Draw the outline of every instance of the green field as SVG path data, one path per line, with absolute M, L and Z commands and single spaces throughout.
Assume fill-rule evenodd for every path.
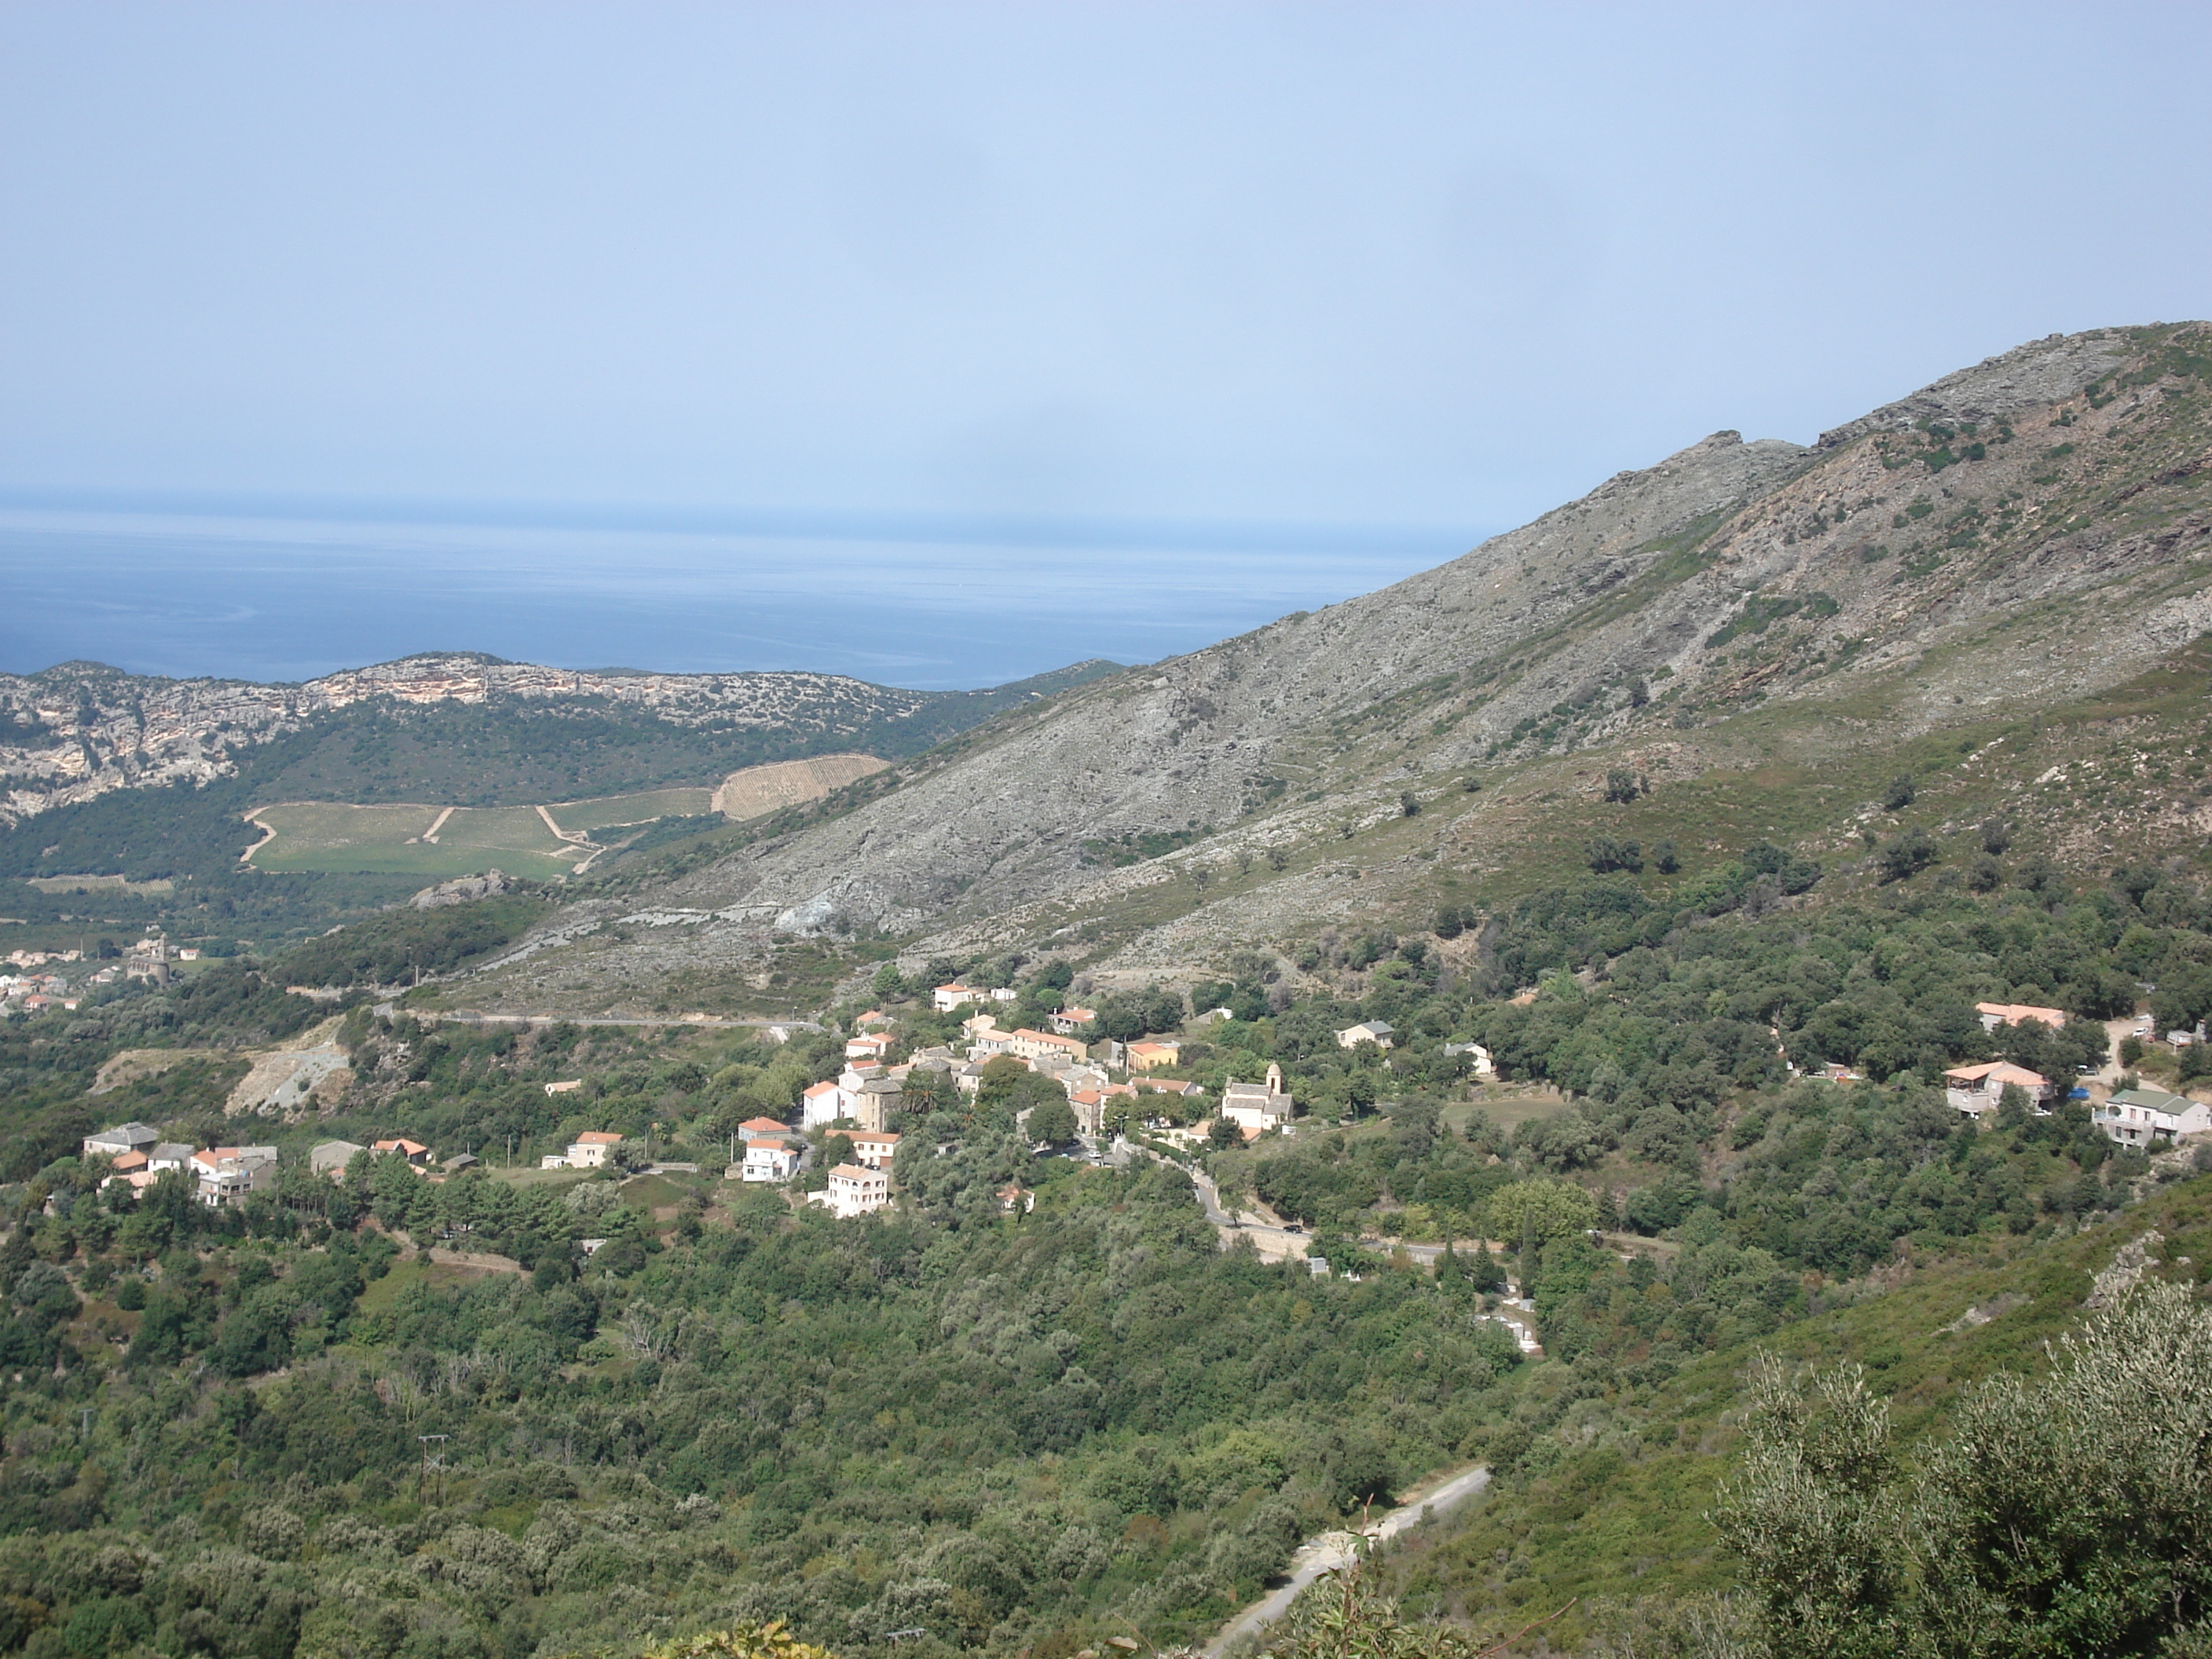
M 584 833 L 599 840 L 599 830 L 635 827 L 663 817 L 701 816 L 712 810 L 713 790 L 703 787 L 674 787 L 549 805 L 548 810 L 564 831 Z
M 253 851 L 249 860 L 258 868 L 280 873 L 392 873 L 435 878 L 476 873 L 492 866 L 540 881 L 568 875 L 592 848 L 565 846 L 535 805 L 448 809 L 436 805 L 363 805 L 323 802 L 292 802 L 258 810 L 252 820 L 276 830 L 276 838 Z M 712 790 L 703 787 L 672 787 L 549 805 L 544 810 L 562 831 L 600 841 L 620 841 L 623 831 L 666 817 L 700 816 L 711 811 Z M 435 841 L 423 839 L 435 824 Z
M 533 808 L 456 809 L 445 819 L 434 843 L 421 839 L 444 809 L 428 805 L 362 806 L 331 803 L 289 803 L 259 810 L 253 818 L 276 831 L 274 838 L 251 855 L 255 866 L 274 872 L 368 872 L 406 874 L 434 878 L 478 872 L 491 866 L 532 878 L 548 879 L 568 873 L 582 854 L 561 844 Z

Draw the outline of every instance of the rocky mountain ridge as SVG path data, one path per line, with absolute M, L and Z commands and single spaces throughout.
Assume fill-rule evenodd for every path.
M 693 922 L 677 936 L 647 928 L 608 959 L 643 982 L 672 959 L 742 962 L 790 934 L 937 930 L 950 938 L 1067 918 L 1209 861 L 1299 850 L 1303 865 L 1422 796 L 1547 759 L 1603 750 L 1659 782 L 1745 760 L 1746 732 L 1802 756 L 1903 739 L 1948 721 L 2119 683 L 2212 624 L 2212 329 L 2196 324 L 2050 337 L 1992 358 L 1802 446 L 1720 433 L 1395 586 L 1081 689 L 900 768 L 896 790 L 842 817 L 758 845 L 639 896 L 654 914 Z M 1457 795 L 1453 826 L 1476 844 L 1496 797 Z M 1190 844 L 1130 870 L 1099 867 L 1143 838 Z M 557 924 L 573 942 L 628 900 L 582 907 Z

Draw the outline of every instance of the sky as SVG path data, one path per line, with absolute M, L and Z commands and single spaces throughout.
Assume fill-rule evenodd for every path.
M 1801 441 L 1960 366 L 2046 332 L 2212 314 L 2212 130 L 2201 113 L 2212 9 L 2201 4 L 1668 6 L 805 3 L 137 5 L 0 3 L 0 668 L 88 655 L 160 672 L 305 672 L 425 647 L 661 667 L 836 666 L 924 684 L 979 684 L 1091 654 L 1157 655 L 1405 574 L 1723 428 Z

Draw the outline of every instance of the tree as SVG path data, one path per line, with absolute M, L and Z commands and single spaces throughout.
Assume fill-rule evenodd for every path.
M 1241 1128 L 1233 1120 L 1218 1115 L 1212 1121 L 1208 1132 L 1209 1142 L 1217 1148 L 1224 1150 L 1241 1144 L 1243 1137 Z
M 1916 799 L 1917 790 L 1914 779 L 1909 775 L 1901 775 L 1892 781 L 1885 791 L 1882 799 L 1882 805 L 1887 811 L 1897 811 L 1910 805 Z
M 1903 1646 L 1899 1625 L 1905 1565 L 1897 1546 L 1903 1518 L 1890 1486 L 1893 1467 L 1887 1406 L 1868 1389 L 1860 1368 L 1849 1365 L 1800 1385 L 1771 1357 L 1753 1376 L 1753 1409 L 1745 1422 L 1746 1448 L 1737 1475 L 1722 1486 L 1712 1519 L 1724 1540 L 1742 1559 L 1759 1609 L 1763 1651 L 1775 1656 L 1817 1655 L 1842 1659 L 1891 1655 Z
M 1650 849 L 1651 863 L 1662 874 L 1675 874 L 1680 868 L 1679 854 L 1674 842 L 1666 837 L 1653 842 Z
M 893 962 L 885 962 L 878 968 L 871 982 L 872 992 L 877 998 L 887 1000 L 901 997 L 908 994 L 908 988 L 905 979 Z
M 1597 1205 L 1583 1189 L 1567 1182 L 1535 1177 L 1510 1184 L 1491 1194 L 1486 1207 L 1491 1235 L 1510 1243 L 1528 1239 L 1540 1244 L 1553 1238 L 1583 1231 L 1596 1224 Z
M 1626 768 L 1613 768 L 1607 772 L 1603 797 L 1607 803 L 1626 804 L 1632 802 L 1642 793 L 1646 793 L 1642 781 L 1635 773 Z
M 1356 1118 L 1362 1113 L 1373 1108 L 1377 1098 L 1376 1082 L 1370 1073 L 1364 1071 L 1355 1071 L 1347 1078 L 1346 1085 L 1346 1098 L 1350 1115 Z
M 1798 1383 L 1771 1361 L 1759 1375 L 1741 1468 L 1723 1487 L 1712 1520 L 1741 1559 L 1759 1611 L 1754 1651 L 1778 1656 L 1927 1654 L 1946 1659 L 2005 1656 L 2185 1656 L 2206 1652 L 2212 1612 L 2212 1392 L 2202 1385 L 2212 1364 L 2212 1317 L 2183 1283 L 2140 1286 L 2056 1345 L 2052 1370 L 2040 1380 L 2001 1374 L 1966 1396 L 1949 1436 L 1923 1456 L 1916 1480 L 1896 1471 L 1887 1413 L 1854 1366 Z
M 1042 1100 L 1030 1109 L 1025 1121 L 1027 1133 L 1032 1141 L 1052 1146 L 1060 1146 L 1074 1139 L 1078 1127 L 1072 1109 L 1064 1097 Z

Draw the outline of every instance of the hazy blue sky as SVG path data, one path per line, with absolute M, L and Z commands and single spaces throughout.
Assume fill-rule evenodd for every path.
M 686 4 L 32 4 L 0 8 L 0 489 L 202 491 L 904 514 L 1421 526 L 1445 552 L 1723 427 L 1801 440 L 1964 363 L 2048 331 L 2212 313 L 2212 125 L 2204 118 L 2212 6 L 2084 4 L 1664 6 Z

